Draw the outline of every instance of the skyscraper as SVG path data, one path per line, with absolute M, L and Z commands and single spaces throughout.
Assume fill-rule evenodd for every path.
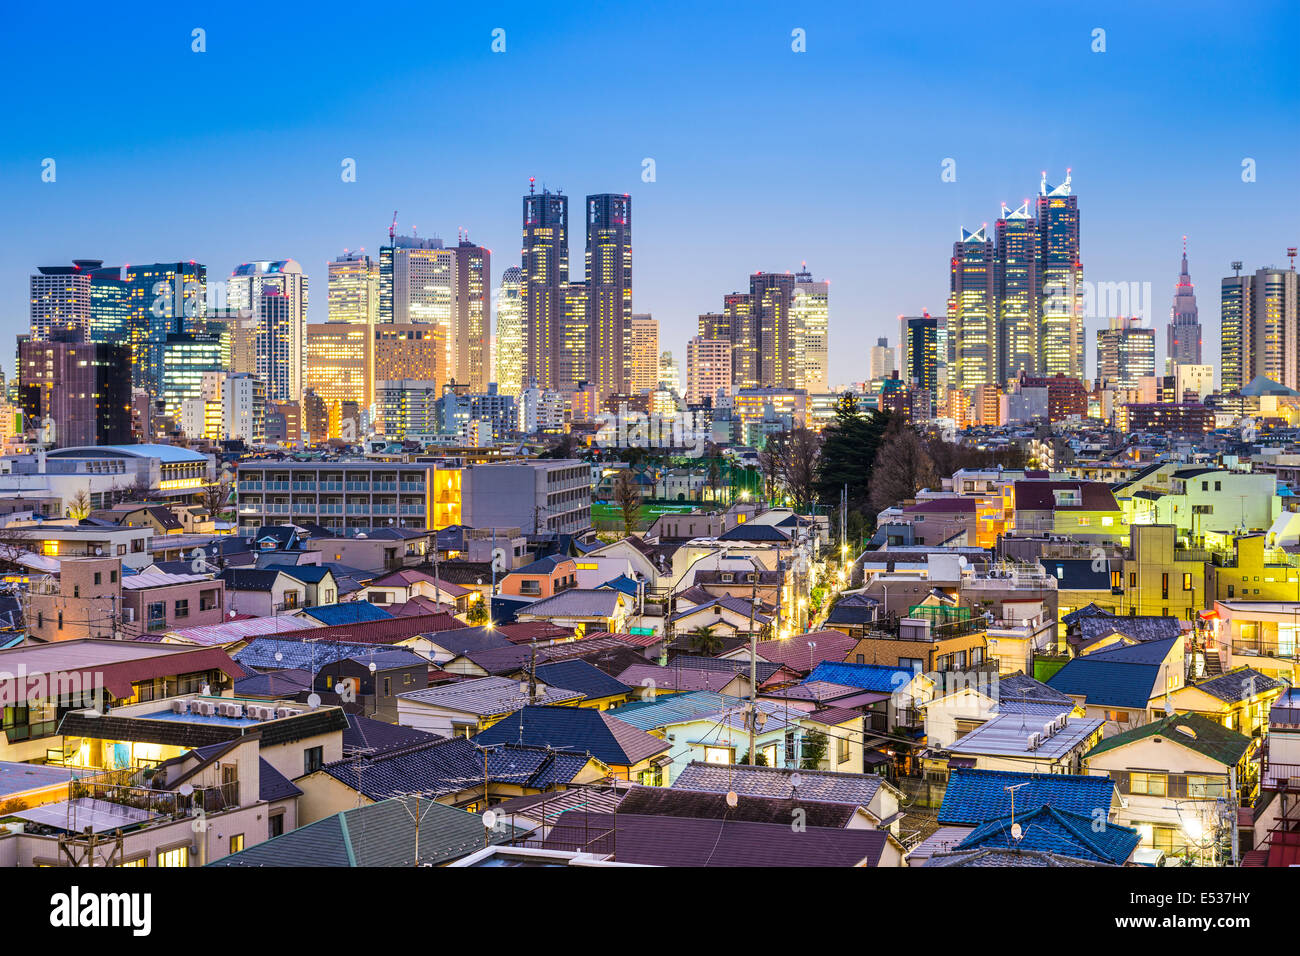
M 1166 374 L 1173 374 L 1174 365 L 1200 365 L 1202 356 L 1202 334 L 1194 288 L 1189 275 L 1185 236 L 1181 269 L 1174 296 L 1167 338 Z
M 701 404 L 706 400 L 716 403 L 718 392 L 728 393 L 731 387 L 732 375 L 731 344 L 726 339 L 713 339 L 696 336 L 687 342 L 687 388 L 685 398 L 688 404 Z
M 29 334 L 31 342 L 48 341 L 55 332 L 68 331 L 88 333 L 91 325 L 91 277 L 89 268 L 83 268 L 83 259 L 70 266 L 38 267 L 38 272 L 29 278 L 30 293 Z
M 972 231 L 963 229 L 950 259 L 950 290 L 947 321 L 954 388 L 971 388 L 983 384 L 1004 384 L 1024 374 L 1053 376 L 1059 374 L 1081 379 L 1084 372 L 1083 306 L 1084 294 L 1079 247 L 1079 217 L 1077 199 L 1073 194 L 1070 173 L 1058 187 L 1049 185 L 1044 172 L 1033 215 L 1027 200 L 1013 211 L 1004 206 L 991 240 L 985 227 Z
M 886 337 L 879 337 L 876 344 L 870 349 L 870 359 L 869 378 L 873 381 L 878 381 L 890 378 L 895 369 L 895 359 L 894 350 L 890 348 Z
M 19 336 L 18 374 L 20 402 L 25 416 L 34 424 L 42 424 L 47 418 L 54 426 L 54 446 L 63 447 L 131 443 L 131 383 L 124 371 L 130 359 L 130 348 L 124 344 L 94 343 L 85 341 L 83 332 L 75 328 L 50 329 L 51 338 L 34 342 L 26 336 Z
M 933 407 L 937 405 L 938 390 L 940 385 L 940 370 L 946 362 L 946 355 L 940 349 L 940 319 L 927 313 L 920 316 L 900 316 L 901 378 L 909 385 L 930 392 Z
M 586 196 L 585 282 L 587 287 L 589 370 L 589 380 L 601 390 L 627 393 L 630 389 L 631 366 L 629 328 L 632 311 L 632 258 L 630 197 L 625 194 L 599 194 Z
M 353 401 L 362 407 L 369 407 L 373 400 L 373 357 L 375 334 L 373 325 L 340 321 L 331 321 L 324 323 L 310 323 L 307 327 L 305 386 L 328 403 Z
M 252 309 L 257 321 L 257 373 L 267 385 L 267 401 L 299 401 L 302 393 L 306 350 L 306 318 L 308 302 L 308 279 L 296 259 L 255 261 L 242 264 L 234 270 L 227 286 L 227 305 L 232 309 Z
M 346 252 L 328 264 L 328 321 L 333 322 L 344 322 L 362 325 L 372 325 L 377 321 L 379 312 L 379 263 L 373 258 L 363 253 Z
M 485 392 L 491 376 L 491 307 L 490 300 L 491 278 L 491 251 L 470 241 L 467 233 L 453 250 L 456 261 L 456 295 L 453 322 L 453 369 L 457 382 L 467 385 L 474 392 Z
M 523 386 L 524 350 L 524 333 L 521 292 L 522 270 L 516 266 L 512 266 L 503 271 L 498 297 L 494 358 L 495 362 L 495 379 L 501 393 L 517 397 L 521 394 Z
M 1120 317 L 1109 319 L 1109 328 L 1097 330 L 1097 380 L 1102 388 L 1137 389 L 1142 378 L 1155 376 L 1155 329 L 1143 327 L 1141 317 Z
M 559 355 L 563 347 L 562 327 L 565 310 L 562 287 L 569 282 L 568 219 L 568 203 L 566 195 L 545 190 L 538 195 L 530 183 L 530 191 L 522 200 L 523 222 L 521 274 L 521 298 L 524 333 L 524 384 L 535 382 L 544 390 L 559 387 Z M 581 347 L 586 348 L 585 338 Z
M 972 232 L 962 228 L 960 240 L 954 244 L 950 267 L 950 290 L 948 304 L 947 324 L 953 339 L 953 356 L 955 363 L 951 377 L 953 388 L 966 389 L 982 385 L 998 384 L 997 321 L 998 309 L 994 286 L 994 247 L 983 227 Z
M 811 393 L 826 393 L 830 390 L 829 367 L 829 280 L 815 281 L 804 262 L 796 276 L 792 306 L 794 326 L 802 330 L 804 357 L 804 387 Z
M 1224 278 L 1221 284 L 1221 388 L 1226 392 L 1239 389 L 1260 375 L 1291 388 L 1300 387 L 1300 317 L 1297 308 L 1297 277 L 1294 271 L 1270 267 L 1258 269 L 1255 273 Z
M 1061 374 L 1082 380 L 1084 372 L 1083 300 L 1084 296 L 1082 267 L 1080 259 L 1080 227 L 1077 197 L 1071 194 L 1071 175 L 1068 169 L 1064 183 L 1054 187 L 1049 185 L 1044 171 L 1037 203 L 1038 223 L 1038 280 L 1040 284 L 1040 374 L 1047 376 Z
M 129 296 L 129 329 L 134 385 L 145 388 L 154 399 L 160 398 L 164 347 L 170 334 L 205 333 L 204 321 L 206 314 L 206 266 L 190 260 L 123 266 L 123 273 Z
M 629 350 L 630 362 L 628 391 L 633 394 L 639 394 L 653 390 L 659 382 L 659 335 L 658 322 L 649 314 L 630 315 L 629 324 Z

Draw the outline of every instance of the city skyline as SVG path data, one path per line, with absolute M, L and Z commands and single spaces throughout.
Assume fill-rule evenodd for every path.
M 1170 135 L 1220 138 L 1219 123 L 1249 130 L 1271 110 L 1294 106 L 1288 83 L 1253 84 L 1248 77 L 1293 72 L 1276 40 L 1231 23 L 1212 37 L 1197 36 L 1198 58 L 1180 56 L 1193 27 L 1152 14 L 1112 9 L 1038 23 L 1027 5 L 987 16 L 954 12 L 922 29 L 884 15 L 869 32 L 828 12 L 794 16 L 768 7 L 698 44 L 675 34 L 671 17 L 616 11 L 602 22 L 573 11 L 536 25 L 510 7 L 496 14 L 508 37 L 505 54 L 490 53 L 492 21 L 467 17 L 439 33 L 437 65 L 399 37 L 381 69 L 326 97 L 290 74 L 306 54 L 290 43 L 272 76 L 291 108 L 275 116 L 227 111 L 192 126 L 168 126 L 138 149 L 139 129 L 118 130 L 104 117 L 86 110 L 74 135 L 34 122 L 35 80 L 19 78 L 14 134 L 1 150 L 0 196 L 15 224 L 0 241 L 5 333 L 23 332 L 27 275 L 38 265 L 92 256 L 108 263 L 197 259 L 216 281 L 250 258 L 295 259 L 316 277 L 346 248 L 376 254 L 395 207 L 401 231 L 444 237 L 463 226 L 506 267 L 514 262 L 519 196 L 528 178 L 578 194 L 631 193 L 638 206 L 636 309 L 659 320 L 661 345 L 682 358 L 697 317 L 753 271 L 795 271 L 801 262 L 833 283 L 831 383 L 862 380 L 875 338 L 896 335 L 897 315 L 943 314 L 947 277 L 937 250 L 949 248 L 961 225 L 991 221 L 998 201 L 1017 206 L 1030 176 L 1071 168 L 1086 207 L 1081 250 L 1089 281 L 1151 284 L 1153 325 L 1163 325 L 1183 234 L 1202 289 L 1230 273 L 1229 264 L 1280 265 L 1292 236 L 1293 204 L 1276 198 L 1295 133 L 1285 128 L 1185 155 L 1157 148 Z M 592 90 L 596 107 L 618 102 L 637 133 L 632 142 L 602 139 L 599 129 L 547 131 L 539 118 L 525 117 L 507 147 L 492 116 L 458 116 L 474 148 L 425 151 L 440 106 L 402 135 L 409 120 L 399 85 L 457 75 L 479 81 L 486 97 L 506 97 L 543 58 L 592 47 L 591 39 L 632 28 L 683 72 L 656 71 L 645 52 L 631 66 L 654 77 L 644 96 Z M 258 86 L 230 74 L 232 62 L 264 52 L 266 39 L 235 30 L 232 14 L 205 15 L 206 53 L 190 52 L 189 25 L 170 18 L 109 20 L 96 46 L 71 45 L 103 74 L 104 96 L 119 100 L 144 94 L 146 75 L 138 66 L 109 64 L 106 51 L 129 30 L 132 45 L 157 45 L 156 61 L 202 101 L 251 93 Z M 1035 88 L 1018 88 L 1016 114 L 1029 122 L 988 123 L 1006 111 L 994 104 L 958 117 L 943 88 L 960 67 L 939 62 L 923 77 L 910 73 L 906 51 L 920 39 L 992 49 L 1008 31 L 1022 40 Z M 358 67 L 375 27 L 358 24 L 359 37 L 314 20 L 299 27 L 327 81 Z M 759 142 L 740 120 L 759 101 L 791 115 L 791 135 L 776 148 Z M 879 89 L 830 89 L 857 67 L 863 43 L 879 64 Z M 1202 297 L 1205 362 L 1218 362 L 1218 302 Z M 40 79 L 40 99 L 73 95 L 55 53 Z M 745 59 L 763 64 L 763 75 L 739 83 L 725 71 Z M 1194 116 L 1167 107 L 1192 93 L 1199 97 Z M 325 296 L 309 301 L 308 322 L 325 321 Z M 717 14 L 696 14 L 691 30 L 707 36 Z M 1104 54 L 1089 48 L 1095 23 L 1108 31 Z M 807 53 L 791 52 L 790 32 L 807 31 Z M 57 162 L 56 181 L 41 182 L 43 157 Z M 355 161 L 356 182 L 341 181 L 340 163 Z M 1084 330 L 1089 343 L 1105 319 L 1088 318 Z M 293 137 L 292 157 L 273 147 L 285 134 Z M 643 182 L 643 159 L 654 159 L 655 181 Z M 955 160 L 955 182 L 941 179 L 945 159 Z M 820 119 L 798 133 L 801 112 Z M 1242 179 L 1247 158 L 1257 173 L 1254 183 Z M 1061 62 L 1060 77 L 1035 68 Z M 9 48 L 18 65 L 30 54 Z

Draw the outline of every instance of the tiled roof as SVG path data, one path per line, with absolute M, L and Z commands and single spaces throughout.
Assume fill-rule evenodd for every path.
M 554 596 L 534 602 L 521 609 L 518 614 L 533 617 L 592 617 L 606 618 L 614 616 L 620 601 L 624 599 L 619 592 L 607 589 L 579 589 L 575 588 L 564 591 Z
M 939 824 L 978 826 L 988 821 L 1010 815 L 1011 809 L 1011 792 L 1006 788 L 1021 784 L 1013 793 L 1017 815 L 1046 805 L 1068 812 L 1092 818 L 1096 809 L 1108 814 L 1115 794 L 1114 783 L 1108 776 L 1037 774 L 989 770 L 954 768 L 951 772 L 938 818 Z
M 588 708 L 568 707 L 528 706 L 513 713 L 473 738 L 475 742 L 483 745 L 519 741 L 532 746 L 549 747 L 590 754 L 609 765 L 630 766 L 671 749 L 668 743 L 617 719 L 607 713 Z
M 1092 481 L 1015 481 L 1014 486 L 1015 504 L 1016 510 L 1079 511 L 1119 511 L 1119 507 L 1109 486 L 1105 483 Z M 1080 505 L 1057 505 L 1056 490 L 1078 490 Z
M 277 570 L 270 570 L 247 568 L 235 568 L 225 567 L 217 577 L 224 581 L 228 590 L 237 591 L 250 591 L 271 592 L 281 572 Z
M 520 688 L 520 681 L 512 678 L 491 676 L 436 687 L 413 690 L 397 695 L 400 699 L 486 717 L 510 713 L 524 704 L 528 696 Z M 544 704 L 574 703 L 583 699 L 584 695 L 580 692 L 564 688 L 549 687 L 538 690 L 538 700 Z
M 313 675 L 308 669 L 290 668 L 288 669 L 252 674 L 233 683 L 233 692 L 236 697 L 252 696 L 279 699 L 291 698 L 300 693 L 310 692 L 313 685 Z
M 1017 811 L 1014 822 L 1021 827 L 1021 836 L 1017 839 L 1011 831 L 1013 821 L 1011 815 L 987 821 L 976 828 L 956 847 L 957 851 L 985 848 L 1014 849 L 1052 853 L 1114 865 L 1121 865 L 1127 861 L 1140 841 L 1137 829 L 1108 822 L 1099 830 L 1095 824 L 1097 817 L 1058 810 L 1051 806 L 1041 806 L 1024 812 Z
M 244 666 L 270 670 L 299 669 L 317 673 L 322 666 L 341 660 L 352 659 L 368 661 L 391 652 L 386 645 L 308 641 L 282 637 L 256 637 L 234 655 L 234 659 Z
M 435 797 L 479 788 L 480 794 L 485 770 L 489 781 L 536 789 L 571 783 L 591 759 L 585 754 L 504 742 L 498 747 L 480 748 L 463 736 L 429 741 L 402 748 L 337 761 L 322 768 L 323 772 L 372 799 L 378 800 L 406 793 L 419 793 Z
M 1079 620 L 1077 628 L 1079 643 L 1086 645 L 1114 633 L 1118 633 L 1142 642 L 1175 638 L 1181 634 L 1181 624 L 1178 618 L 1163 616 L 1094 615 Z
M 1134 742 L 1157 736 L 1205 756 L 1229 767 L 1235 766 L 1252 746 L 1252 739 L 1197 714 L 1174 714 L 1109 737 L 1100 742 L 1085 755 L 1085 760 Z
M 1004 704 L 1016 702 L 1061 704 L 1072 705 L 1073 701 L 1069 697 L 1047 684 L 1018 671 L 1011 674 L 1000 676 L 997 681 L 997 695 L 999 702 Z
M 782 543 L 790 541 L 790 536 L 772 525 L 752 524 L 747 522 L 736 526 L 718 535 L 716 540 L 725 541 L 769 542 Z
M 796 634 L 787 639 L 762 641 L 758 643 L 758 656 L 769 661 L 785 664 L 800 673 L 806 674 L 823 661 L 842 662 L 847 654 L 856 646 L 856 639 L 839 631 L 832 629 Z
M 553 687 L 563 687 L 583 694 L 588 700 L 625 695 L 630 691 L 627 686 L 589 662 L 580 658 L 538 664 L 535 670 L 538 679 Z
M 1087 867 L 1108 865 L 1048 852 L 991 847 L 936 853 L 925 862 L 925 867 L 972 867 L 1005 868 L 1045 867 Z
M 438 735 L 410 727 L 397 725 L 349 713 L 346 717 L 348 726 L 343 732 L 343 754 L 348 757 L 358 754 L 379 754 L 441 739 Z
M 317 565 L 267 565 L 263 570 L 274 571 L 279 571 L 301 582 L 308 583 L 318 583 L 332 573 L 329 568 Z
M 455 655 L 484 648 L 511 646 L 511 642 L 498 628 L 490 629 L 484 626 L 477 626 L 452 629 L 431 634 L 429 639 L 436 645 Z
M 884 832 L 872 829 L 844 829 L 824 827 L 795 828 L 788 824 L 656 815 L 606 814 L 572 810 L 562 815 L 548 834 L 546 847 L 613 854 L 617 862 L 665 866 L 765 867 L 877 865 L 888 839 Z
M 662 787 L 634 786 L 626 792 L 617 808 L 620 814 L 657 815 L 789 824 L 795 818 L 794 811 L 803 809 L 805 825 L 812 827 L 844 828 L 853 820 L 858 808 L 852 804 L 819 802 L 800 798 L 787 798 L 738 794 L 735 807 L 729 805 L 726 794 Z
M 484 847 L 485 833 L 481 816 L 426 800 L 418 803 L 419 860 L 415 859 L 417 802 L 414 796 L 404 796 L 338 813 L 208 864 L 212 866 L 284 866 L 355 867 L 437 865 L 463 857 Z M 515 836 L 511 830 L 490 834 L 491 842 L 502 842 Z
M 1227 703 L 1236 703 L 1286 686 L 1283 682 L 1268 676 L 1250 667 L 1239 667 L 1207 680 L 1203 680 L 1191 686 Z
M 905 686 L 915 677 L 915 673 L 909 669 L 869 664 L 822 662 L 808 676 L 807 681 L 824 681 L 879 692 L 889 693 L 899 690 Z
M 183 642 L 209 646 L 217 646 L 232 643 L 251 636 L 310 630 L 317 628 L 317 622 L 294 617 L 275 616 L 262 618 L 252 617 L 225 621 L 221 623 L 181 629 L 171 632 L 173 637 Z
M 303 614 L 319 621 L 326 626 L 357 624 L 372 621 L 392 619 L 392 615 L 377 605 L 361 601 L 353 601 L 340 604 L 325 605 L 303 609 Z
M 869 805 L 885 780 L 878 775 L 806 770 L 794 770 L 744 765 L 722 765 L 693 761 L 678 774 L 672 785 L 673 789 L 720 793 L 734 792 L 740 795 L 774 797 L 789 799 L 796 796 L 800 799 L 865 807 Z M 794 788 L 791 778 L 797 772 L 800 778 L 799 786 Z
M 1145 708 L 1149 702 L 1161 670 L 1161 664 L 1173 642 L 1162 641 L 1091 654 L 1071 660 L 1047 681 L 1048 685 L 1064 694 L 1084 696 L 1086 703 L 1133 709 Z M 1130 660 L 1131 652 L 1140 652 L 1142 659 Z
M 518 568 L 511 569 L 508 574 L 540 575 L 552 573 L 559 565 L 572 560 L 568 556 L 552 554 L 534 561 Z

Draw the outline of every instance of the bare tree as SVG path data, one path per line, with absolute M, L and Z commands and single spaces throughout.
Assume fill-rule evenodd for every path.
M 215 520 L 219 520 L 223 512 L 228 509 L 231 492 L 231 484 L 228 478 L 223 475 L 214 481 L 205 482 L 200 492 L 200 504 Z
M 31 546 L 33 542 L 31 527 L 20 527 L 2 526 L 0 530 L 0 565 L 7 566 L 15 566 L 20 556 L 31 553 Z
M 92 510 L 92 504 L 87 490 L 83 487 L 78 490 L 69 503 L 67 509 L 68 517 L 75 521 L 79 521 L 89 517 Z
M 911 498 L 922 488 L 933 485 L 937 482 L 932 461 L 916 431 L 900 419 L 892 423 L 873 464 L 869 488 L 870 507 L 877 512 Z

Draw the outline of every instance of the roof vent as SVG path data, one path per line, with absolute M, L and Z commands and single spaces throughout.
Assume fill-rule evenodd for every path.
M 1197 735 L 1194 729 L 1188 726 L 1182 725 L 1177 725 L 1175 730 L 1193 739 L 1196 739 Z

